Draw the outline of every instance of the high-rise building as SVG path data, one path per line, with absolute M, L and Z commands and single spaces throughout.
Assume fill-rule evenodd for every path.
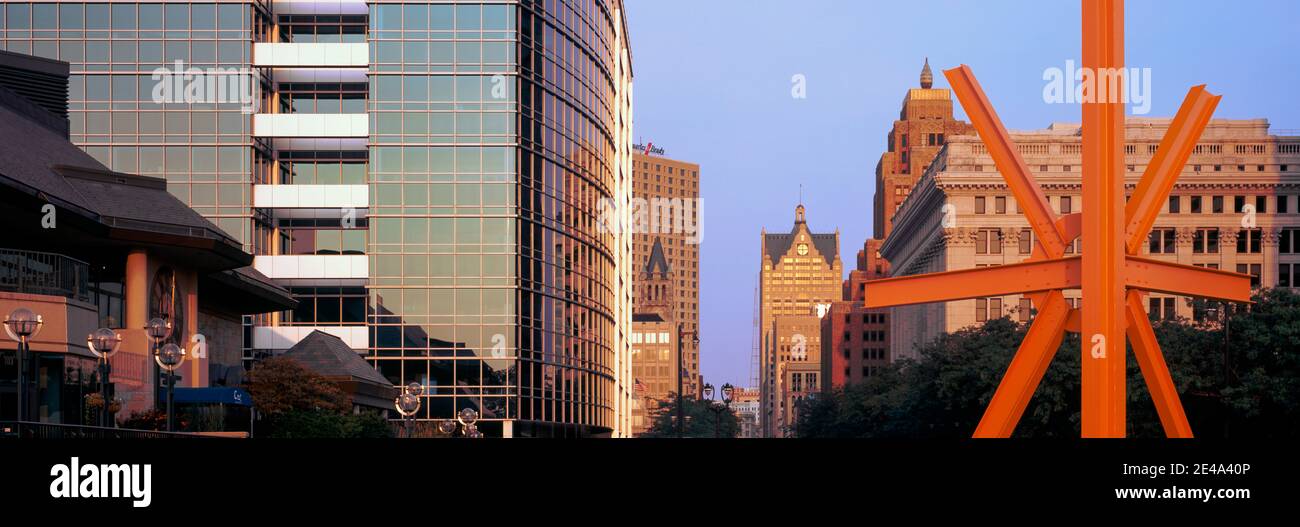
M 954 118 L 951 90 L 933 87 L 933 75 L 927 59 L 920 76 L 920 88 L 909 89 L 903 101 L 899 119 L 894 122 L 887 139 L 888 148 L 877 163 L 874 202 L 873 238 L 884 239 L 892 231 L 893 217 L 914 186 L 949 137 L 970 134 L 974 130 L 969 123 Z M 867 253 L 868 260 L 874 259 L 872 253 Z
M 801 397 L 818 390 L 820 385 L 820 319 L 831 304 L 842 297 L 843 266 L 840 260 L 838 228 L 834 233 L 815 233 L 807 225 L 804 205 L 797 205 L 793 227 L 788 234 L 768 234 L 764 228 L 761 237 L 760 278 L 760 323 L 761 339 L 760 378 L 761 404 L 760 427 L 765 437 L 783 437 L 792 421 L 792 404 Z
M 164 179 L 112 171 L 68 141 L 67 63 L 0 51 L 0 209 L 5 210 L 6 226 L 0 253 L 0 313 L 21 319 L 20 309 L 39 322 L 21 352 L 15 340 L 6 339 L 0 346 L 0 420 L 73 425 L 109 426 L 137 412 L 166 407 L 165 391 L 188 403 L 211 404 L 219 422 L 209 422 L 223 431 L 249 431 L 242 381 L 242 315 L 286 310 L 295 306 L 290 293 L 250 267 L 254 256 L 242 250 L 240 243 L 169 193 Z M 107 374 L 86 335 L 106 327 L 120 339 Z M 159 390 L 167 381 L 154 352 L 174 344 L 190 351 L 176 368 L 173 390 Z M 167 323 L 167 335 L 154 342 L 144 328 L 154 318 Z M 112 416 L 92 401 L 101 396 L 120 403 Z M 34 435 L 21 424 L 6 429 L 23 437 Z M 177 430 L 194 431 L 186 423 L 177 423 Z
M 1212 120 L 1204 131 L 1141 252 L 1144 257 L 1252 275 L 1255 287 L 1296 287 L 1300 273 L 1300 136 L 1272 136 L 1266 119 Z M 980 139 L 973 134 L 950 138 L 895 217 L 894 230 L 881 249 L 897 276 L 948 271 L 1021 262 L 1030 256 L 1034 245 L 1032 230 Z M 890 337 L 893 356 L 912 356 L 914 348 L 940 334 L 1005 316 L 1025 323 L 1033 317 L 1035 306 L 1020 294 L 890 309 Z M 1011 134 L 1057 214 L 1065 215 L 1081 211 L 1081 127 L 1076 124 L 1054 124 L 1043 130 Z M 1129 118 L 1126 123 L 1126 188 L 1135 188 L 1169 126 L 1170 119 Z M 1150 317 L 1206 321 L 1206 305 L 1171 295 L 1152 293 L 1146 297 Z M 1083 299 L 1077 289 L 1064 294 L 1075 308 Z M 941 211 L 946 204 L 956 208 L 946 227 Z M 1067 254 L 1078 254 L 1079 239 L 1067 246 Z
M 880 249 L 893 229 L 893 216 L 910 193 L 918 178 L 925 172 L 949 137 L 974 133 L 970 124 L 954 117 L 952 96 L 950 90 L 933 87 L 934 76 L 927 59 L 920 75 L 920 87 L 909 89 L 904 98 L 898 121 L 894 121 L 887 139 L 887 149 L 876 165 L 873 215 L 873 234 L 857 254 L 855 270 L 851 270 L 844 285 L 843 304 L 837 303 L 832 310 L 840 318 L 824 320 L 825 348 L 824 388 L 829 390 L 864 379 L 893 358 L 889 353 L 888 310 L 863 308 L 866 281 L 887 277 L 891 271 L 890 262 L 883 258 Z
M 633 260 L 640 269 L 652 257 L 656 244 L 660 244 L 665 262 L 672 271 L 668 286 L 672 290 L 673 308 L 664 317 L 682 325 L 683 332 L 699 331 L 699 247 L 703 234 L 700 221 L 699 165 L 659 156 L 652 144 L 635 149 L 633 156 L 633 224 L 635 228 L 633 238 Z M 703 384 L 700 378 L 700 349 L 694 338 L 683 339 L 684 364 L 687 374 L 683 391 L 690 397 L 699 398 Z M 634 279 L 634 289 L 640 289 L 640 284 Z M 638 290 L 635 295 L 639 300 L 644 297 Z
M 5 2 L 0 39 L 6 49 L 70 62 L 71 140 L 114 170 L 166 177 L 168 190 L 235 237 L 256 259 L 253 266 L 292 291 L 299 303 L 296 310 L 247 319 L 246 361 L 282 352 L 316 329 L 337 336 L 368 359 L 395 385 L 424 384 L 419 420 L 446 420 L 465 407 L 482 414 L 481 429 L 489 436 L 627 435 L 631 417 L 631 236 L 597 229 L 596 205 L 602 199 L 631 208 L 631 57 L 622 0 L 396 2 L 351 0 L 226 0 L 202 2 Z
M 683 392 L 685 389 L 684 363 L 677 355 L 678 326 L 675 317 L 677 306 L 675 299 L 674 275 L 666 257 L 661 241 L 656 238 L 649 258 L 634 280 L 636 295 L 631 342 L 632 377 L 636 392 L 633 407 L 632 434 L 640 434 L 649 429 L 662 405 L 678 392 L 678 376 L 682 376 Z
M 760 423 L 760 400 L 761 396 L 759 388 L 734 388 L 733 397 L 730 409 L 736 414 L 739 426 L 738 438 L 759 438 L 763 436 L 759 427 Z

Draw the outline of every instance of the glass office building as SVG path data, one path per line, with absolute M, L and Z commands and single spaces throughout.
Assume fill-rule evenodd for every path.
M 71 140 L 115 170 L 167 178 L 169 190 L 223 228 L 258 256 L 254 266 L 294 293 L 300 305 L 292 312 L 250 319 L 243 345 L 248 361 L 283 351 L 317 329 L 339 337 L 369 358 L 396 386 L 419 382 L 425 387 L 420 420 L 448 420 L 464 407 L 478 410 L 487 435 L 540 436 L 626 435 L 631 387 L 626 335 L 630 330 L 630 236 L 601 226 L 598 202 L 630 203 L 631 67 L 621 0 L 548 0 L 417 2 L 334 0 L 246 0 L 206 2 L 6 2 L 0 15 L 3 48 L 71 62 Z

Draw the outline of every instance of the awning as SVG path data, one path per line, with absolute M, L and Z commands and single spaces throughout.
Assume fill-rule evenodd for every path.
M 244 406 L 252 406 L 252 399 L 249 393 L 239 388 L 227 387 L 214 387 L 192 388 L 174 387 L 173 400 L 174 404 L 226 404 Z M 163 388 L 159 392 L 160 400 L 165 401 L 167 389 Z

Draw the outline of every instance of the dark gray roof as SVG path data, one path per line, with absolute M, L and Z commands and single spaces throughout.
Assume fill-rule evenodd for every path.
M 167 191 L 165 179 L 111 172 L 106 169 L 98 170 L 89 170 L 79 167 L 54 166 L 54 170 L 62 175 L 81 196 L 95 196 L 94 208 L 108 224 L 127 228 L 142 227 L 141 223 L 155 224 L 148 226 L 149 230 L 162 230 L 181 235 L 218 239 L 227 243 L 240 244 L 214 224 Z
M 339 338 L 317 329 L 293 346 L 282 355 L 295 361 L 318 374 L 328 377 L 350 377 L 356 380 L 391 387 L 391 382 L 381 374 L 355 351 Z
M 117 173 L 112 171 L 54 131 L 32 120 L 16 109 L 18 105 L 0 103 L 0 176 L 8 180 L 8 184 L 32 194 L 43 194 L 46 199 L 113 226 L 141 228 L 148 224 L 159 224 L 169 231 L 182 235 L 217 239 L 239 246 L 236 242 L 212 223 L 167 191 L 165 179 Z M 95 196 L 93 204 L 87 196 Z
M 633 313 L 633 322 L 663 322 L 664 320 L 660 314 L 656 313 Z
M 649 257 L 647 262 L 646 273 L 651 274 L 659 273 L 670 274 L 670 268 L 664 253 L 660 237 L 656 237 Z
M 789 234 L 765 234 L 765 247 L 768 255 L 774 264 L 779 263 L 781 259 L 790 249 L 796 238 L 798 230 L 798 223 Z M 823 257 L 828 265 L 833 265 L 834 261 L 839 257 L 837 239 L 836 234 L 818 234 L 809 232 L 812 244 Z
M 0 175 L 32 193 L 42 192 L 57 204 L 69 205 L 92 217 L 94 213 L 87 199 L 63 177 L 50 168 L 56 165 L 77 166 L 92 170 L 109 170 L 91 156 L 51 129 L 28 118 L 26 112 L 20 110 L 24 103 L 6 99 L 0 106 Z

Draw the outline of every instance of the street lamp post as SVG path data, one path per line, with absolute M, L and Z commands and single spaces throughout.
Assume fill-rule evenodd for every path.
M 162 318 L 151 318 L 145 327 L 146 333 L 150 343 L 149 354 L 156 357 L 162 342 L 170 336 L 173 328 L 171 322 Z M 151 367 L 152 378 L 150 385 L 155 387 L 151 396 L 154 408 L 157 409 L 159 405 L 158 390 L 155 388 L 159 378 L 159 369 Z
M 103 406 L 100 413 L 100 426 L 108 427 L 110 415 L 109 404 L 110 400 L 108 387 L 110 371 L 109 359 L 119 350 L 122 340 L 122 336 L 108 328 L 100 328 L 88 335 L 87 340 L 88 349 L 100 359 L 100 386 L 103 399 Z
M 174 371 L 179 368 L 186 358 L 184 350 L 174 343 L 168 343 L 162 347 L 155 356 L 155 362 L 167 372 L 167 391 L 166 398 L 167 432 L 174 432 L 173 396 L 175 379 Z
M 404 392 L 395 399 L 395 406 L 397 410 L 403 417 L 405 436 L 409 438 L 413 437 L 413 433 L 412 429 L 416 415 L 421 407 L 421 396 L 423 392 L 423 386 L 417 382 L 413 382 L 404 387 Z
M 683 352 L 683 341 L 688 335 L 693 339 L 692 343 L 697 345 L 700 341 L 698 331 L 692 331 L 688 332 L 683 329 L 683 324 L 678 323 L 677 328 L 677 361 L 678 365 L 677 380 L 678 387 L 677 398 L 678 438 L 685 438 L 684 386 L 683 385 L 683 378 L 685 374 Z
M 723 403 L 722 407 L 713 402 L 714 388 L 712 384 L 706 383 L 703 389 L 705 397 L 710 403 L 710 409 L 714 412 L 715 420 L 715 438 L 720 438 L 720 422 L 722 413 L 729 410 L 734 391 L 734 387 L 730 383 L 724 384 L 722 388 Z
M 38 333 L 43 325 L 43 320 L 41 316 L 26 308 L 18 308 L 9 314 L 4 321 L 4 327 L 10 338 L 18 342 L 18 347 L 16 351 L 17 380 L 17 419 L 20 423 L 25 420 L 26 409 L 25 398 L 25 371 L 23 359 L 30 346 L 29 340 Z
M 476 425 L 479 415 L 477 411 L 471 408 L 464 408 L 457 414 L 457 421 L 464 427 L 463 434 L 464 437 L 477 439 L 485 437 L 478 429 Z

